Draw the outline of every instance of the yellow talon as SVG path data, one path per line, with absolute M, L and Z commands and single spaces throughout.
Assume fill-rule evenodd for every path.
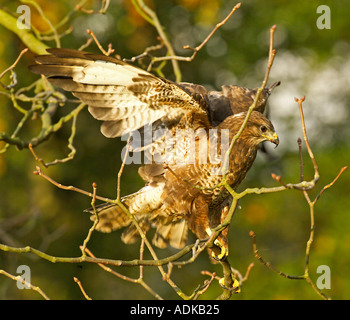
M 236 279 L 232 277 L 232 282 L 233 280 L 232 287 L 230 288 L 226 287 L 224 283 L 226 279 L 222 278 L 219 280 L 219 284 L 224 288 L 234 291 L 234 293 L 239 293 L 241 292 L 240 285 L 237 279 Z
M 212 257 L 217 259 L 220 260 L 224 260 L 222 259 L 228 256 L 228 250 L 216 239 L 214 242 L 215 245 L 220 248 L 220 253 L 221 254 L 217 255 L 212 251 Z
M 220 254 L 218 255 L 215 254 L 213 250 L 211 253 L 212 257 L 217 260 L 222 260 L 226 257 L 228 256 L 228 249 L 226 249 L 224 245 L 217 239 L 215 239 L 214 244 L 218 247 L 220 248 Z M 207 227 L 206 231 L 209 236 L 211 236 L 212 232 L 209 227 L 208 229 Z

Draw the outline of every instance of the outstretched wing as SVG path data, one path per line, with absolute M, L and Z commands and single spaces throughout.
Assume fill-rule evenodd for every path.
M 101 132 L 107 137 L 117 137 L 141 128 L 148 124 L 155 124 L 155 128 L 162 127 L 172 127 L 183 121 L 186 116 L 186 126 L 191 126 L 189 119 L 195 118 L 188 115 L 195 114 L 197 119 L 201 117 L 200 126 L 209 127 L 209 122 L 207 112 L 207 105 L 196 100 L 187 92 L 171 81 L 157 77 L 143 70 L 111 57 L 74 50 L 72 49 L 47 49 L 50 54 L 36 57 L 37 64 L 29 67 L 32 72 L 48 76 L 51 83 L 71 92 L 89 106 L 89 112 L 97 119 L 103 121 Z

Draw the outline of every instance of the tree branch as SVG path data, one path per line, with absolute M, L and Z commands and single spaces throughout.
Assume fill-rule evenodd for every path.
M 25 28 L 21 29 L 17 27 L 17 19 L 6 12 L 0 8 L 0 24 L 2 25 L 9 30 L 17 35 L 25 45 L 27 47 L 33 52 L 37 54 L 46 54 L 46 49 L 49 48 L 48 46 L 36 38 L 29 30 Z

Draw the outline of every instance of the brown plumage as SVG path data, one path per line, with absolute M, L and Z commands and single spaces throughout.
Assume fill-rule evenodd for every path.
M 139 173 L 145 182 L 145 186 L 137 192 L 121 199 L 145 233 L 152 226 L 157 229 L 152 242 L 159 247 L 164 247 L 168 244 L 179 249 L 186 244 L 188 227 L 201 239 L 208 237 L 210 230 L 219 224 L 227 213 L 227 196 L 222 187 L 213 188 L 222 181 L 221 167 L 224 156 L 222 141 L 227 130 L 229 143 L 238 131 L 245 119 L 247 110 L 254 100 L 256 91 L 233 86 L 223 86 L 223 92 L 206 91 L 202 86 L 182 83 L 178 84 L 158 77 L 114 58 L 67 49 L 48 49 L 50 55 L 40 56 L 35 59 L 39 64 L 29 67 L 33 72 L 46 75 L 52 83 L 72 93 L 89 105 L 89 112 L 97 119 L 103 121 L 101 132 L 108 137 L 116 137 L 140 129 L 141 133 L 145 125 L 151 124 L 153 131 L 161 128 L 169 130 L 155 141 L 145 142 L 141 149 L 150 148 L 153 156 L 165 154 L 166 167 L 163 163 L 152 163 L 139 168 Z M 232 188 L 236 189 L 242 181 L 255 160 L 258 146 L 262 141 L 270 141 L 278 145 L 278 139 L 272 124 L 263 114 L 267 98 L 277 83 L 265 90 L 257 106 L 257 111 L 252 112 L 244 130 L 236 142 L 230 155 L 227 179 Z M 126 243 L 132 243 L 140 236 L 129 218 L 117 205 L 103 204 L 97 207 L 100 219 L 96 229 L 106 233 L 123 227 L 130 226 L 122 235 L 122 240 Z M 226 229 L 219 239 L 222 246 L 227 247 Z M 230 115 L 221 119 L 220 106 Z M 168 142 L 175 147 L 169 151 L 163 144 Z M 189 139 L 188 130 L 194 133 L 194 139 Z M 202 148 L 203 141 L 206 148 Z
M 145 180 L 146 186 L 134 194 L 122 198 L 123 203 L 135 217 L 145 232 L 152 226 L 156 227 L 156 232 L 153 241 L 156 246 L 163 248 L 168 242 L 172 247 L 180 248 L 184 246 L 187 240 L 187 226 L 201 239 L 208 237 L 208 228 L 213 228 L 221 223 L 227 213 L 227 209 L 214 215 L 210 215 L 210 206 L 214 199 L 223 191 L 223 187 L 211 189 L 221 182 L 222 176 L 213 169 L 220 168 L 220 164 L 206 163 L 199 163 L 196 156 L 196 162 L 192 164 L 176 164 L 165 166 L 161 164 L 152 164 L 140 167 L 139 174 Z M 227 179 L 232 188 L 236 189 L 243 179 L 254 162 L 258 145 L 263 141 L 269 141 L 278 144 L 278 139 L 271 122 L 258 112 L 254 110 L 242 134 L 234 145 L 230 158 Z M 109 232 L 130 225 L 131 221 L 128 217 L 117 205 L 109 204 L 103 204 L 97 208 L 99 213 L 99 222 L 97 229 L 104 232 Z M 218 143 L 220 143 L 220 133 L 222 129 L 229 129 L 229 141 L 237 133 L 247 113 L 240 114 L 228 117 L 217 128 L 218 136 Z M 133 224 L 123 234 L 122 238 L 125 243 L 132 243 L 137 239 L 138 233 Z M 226 248 L 227 244 L 226 236 L 222 236 L 219 240 Z M 196 144 L 200 144 L 197 139 Z
M 234 85 L 222 85 L 222 91 L 207 91 L 206 88 L 201 85 L 183 82 L 178 85 L 191 94 L 197 101 L 203 101 L 208 105 L 209 113 L 212 125 L 216 126 L 229 116 L 235 114 L 246 111 L 253 103 L 257 94 L 258 88 L 251 89 Z M 277 81 L 262 91 L 256 106 L 254 110 L 264 113 L 268 99 L 275 87 L 280 85 L 280 81 Z

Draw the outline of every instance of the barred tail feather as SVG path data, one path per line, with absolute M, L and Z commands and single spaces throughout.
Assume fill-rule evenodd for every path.
M 188 235 L 188 231 L 187 222 L 183 219 L 164 225 L 159 223 L 156 228 L 156 232 L 154 236 L 152 241 L 154 245 L 160 248 L 165 248 L 169 243 L 173 247 L 179 249 L 184 247 L 187 241 Z
M 108 233 L 113 231 L 129 225 L 131 222 L 131 220 L 127 214 L 116 204 L 104 203 L 95 207 L 95 208 L 99 218 L 99 221 L 95 229 L 101 232 Z M 91 213 L 90 219 L 95 222 L 96 218 L 93 208 L 90 208 L 83 211 Z
M 124 197 L 121 200 L 124 206 L 128 209 L 131 214 L 135 215 L 136 219 L 141 221 L 142 218 L 151 215 L 152 211 L 159 208 L 161 204 L 161 196 L 164 184 L 161 183 L 156 187 L 146 186 L 139 190 L 139 191 Z M 104 203 L 94 207 L 99 217 L 99 221 L 96 227 L 97 231 L 108 233 L 121 228 L 128 226 L 132 221 L 126 212 L 117 204 L 108 203 Z M 84 211 L 91 213 L 90 219 L 95 222 L 96 218 L 93 208 L 89 208 Z M 139 214 L 140 217 L 136 218 Z

